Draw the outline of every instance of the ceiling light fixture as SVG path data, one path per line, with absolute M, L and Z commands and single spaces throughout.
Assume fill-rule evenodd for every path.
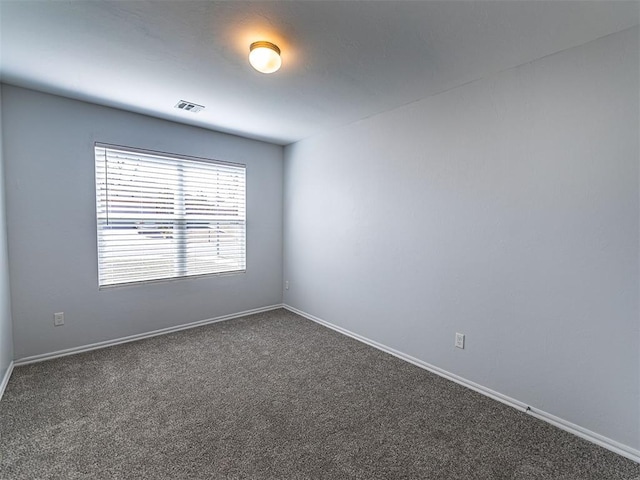
M 265 41 L 258 41 L 251 44 L 250 47 L 249 61 L 253 68 L 262 73 L 268 74 L 276 72 L 280 67 L 282 62 L 281 60 L 279 47 L 272 43 Z

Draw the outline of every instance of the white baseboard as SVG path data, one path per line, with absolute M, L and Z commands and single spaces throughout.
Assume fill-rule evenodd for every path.
M 2 398 L 14 368 L 14 362 L 12 361 L 9 365 L 8 369 L 6 371 L 4 376 L 0 381 L 0 401 Z
M 436 374 L 482 394 L 533 416 L 575 435 L 634 461 L 640 464 L 640 451 L 560 418 L 539 409 L 529 406 L 525 403 L 495 391 L 447 371 L 411 356 L 333 324 L 284 303 L 283 308 L 347 336 Z
M 115 339 L 67 349 L 22 358 L 15 360 L 14 365 L 21 366 L 33 363 L 49 360 L 56 358 L 108 347 L 175 332 L 224 321 L 273 310 L 283 308 L 282 304 L 268 306 L 213 318 L 202 320 L 180 325 Z

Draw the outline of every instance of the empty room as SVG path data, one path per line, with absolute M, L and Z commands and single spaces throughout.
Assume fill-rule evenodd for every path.
M 573 479 L 640 480 L 640 1 L 527 0 L 351 1 L 24 1 L 0 1 L 0 479 Z

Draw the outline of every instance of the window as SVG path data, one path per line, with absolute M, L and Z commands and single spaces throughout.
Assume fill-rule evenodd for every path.
M 95 148 L 99 287 L 104 287 L 129 283 L 221 273 L 246 271 L 245 166 L 189 157 L 97 144 Z

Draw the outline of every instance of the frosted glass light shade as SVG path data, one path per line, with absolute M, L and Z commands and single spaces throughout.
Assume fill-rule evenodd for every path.
M 259 41 L 251 44 L 250 48 L 249 61 L 253 68 L 262 73 L 267 73 L 265 74 L 276 72 L 281 66 L 280 49 L 274 44 L 264 41 Z

